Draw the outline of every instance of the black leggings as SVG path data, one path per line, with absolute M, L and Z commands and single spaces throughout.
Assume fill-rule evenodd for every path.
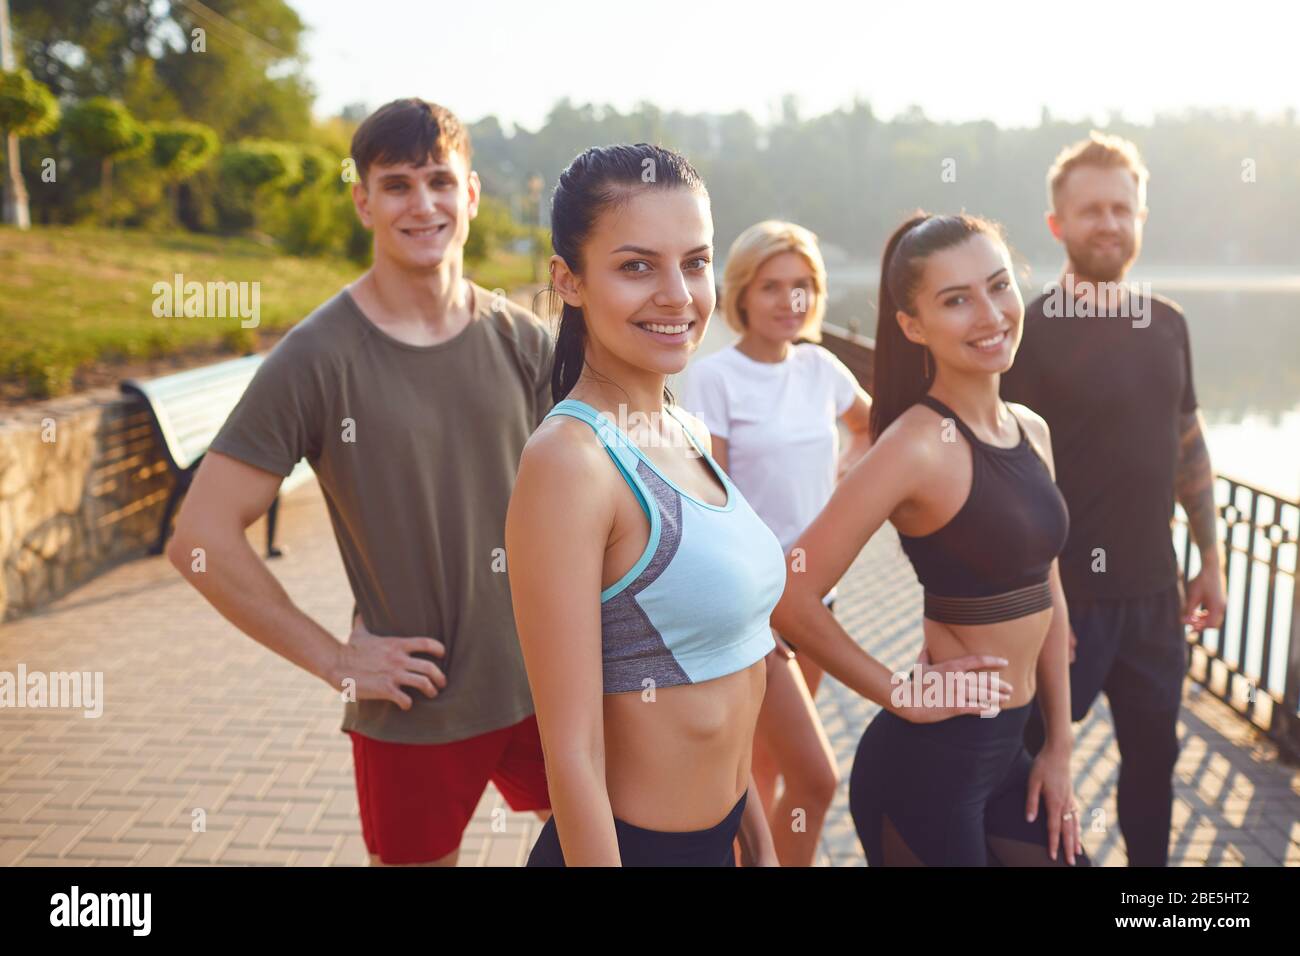
M 635 826 L 618 819 L 614 820 L 622 866 L 735 866 L 733 842 L 737 834 L 747 797 L 747 791 L 721 822 L 706 830 L 681 832 L 656 831 Z M 565 867 L 565 863 L 553 816 L 546 821 L 525 865 L 531 867 Z
M 1032 762 L 1021 741 L 1030 706 L 1002 710 L 995 716 L 962 715 L 931 724 L 914 724 L 883 709 L 872 721 L 860 740 L 850 779 L 850 810 L 870 866 L 1069 866 L 1060 845 L 1055 862 L 1048 856 L 1046 810 L 1041 798 L 1037 817 L 1032 823 L 1025 820 L 1027 781 Z M 1091 865 L 1081 847 L 1076 853 L 1076 865 Z

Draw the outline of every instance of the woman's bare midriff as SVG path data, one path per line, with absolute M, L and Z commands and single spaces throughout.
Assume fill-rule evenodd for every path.
M 1029 704 L 1036 693 L 1036 670 L 1038 658 L 1050 626 L 1053 611 L 1049 608 L 1023 617 L 992 624 L 974 625 L 955 625 L 924 619 L 924 640 L 933 664 L 971 655 L 991 655 L 1004 657 L 1010 664 L 998 673 L 1002 679 L 1012 685 L 1010 700 L 1000 706 L 1005 710 Z
M 652 700 L 649 693 L 631 692 L 604 696 L 606 782 L 613 816 L 630 824 L 652 830 L 680 832 L 708 829 L 725 819 L 749 785 L 753 734 L 766 685 L 766 663 L 762 660 L 741 671 L 706 682 L 655 689 Z

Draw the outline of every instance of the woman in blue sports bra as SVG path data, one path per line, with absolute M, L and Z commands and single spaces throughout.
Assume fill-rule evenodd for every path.
M 751 745 L 765 686 L 765 656 L 775 647 L 768 620 L 785 584 L 784 556 L 776 538 L 710 456 L 708 429 L 673 405 L 666 378 L 682 369 L 703 335 L 716 300 L 712 271 L 712 223 L 705 186 L 687 160 L 671 150 L 640 144 L 588 149 L 562 173 L 552 200 L 552 286 L 563 302 L 552 383 L 555 406 L 524 449 L 506 521 L 506 545 L 514 613 L 541 734 L 553 811 L 530 854 L 529 865 L 656 865 L 733 866 L 736 835 L 747 863 L 775 864 L 774 846 L 758 800 L 749 798 Z
M 1068 531 L 1068 513 L 1053 480 L 1050 437 L 1044 421 L 1024 406 L 1008 406 L 998 398 L 1000 375 L 1011 365 L 1021 334 L 1024 310 L 1005 243 L 996 225 L 974 217 L 915 215 L 895 231 L 882 262 L 874 372 L 873 447 L 840 482 L 830 501 L 793 548 L 806 556 L 802 573 L 791 573 L 772 622 L 836 678 L 883 707 L 862 735 L 850 777 L 850 811 L 870 865 L 1087 865 L 1072 784 L 1066 607 L 1055 562 Z M 910 674 L 896 675 L 858 646 L 820 601 L 886 519 L 892 524 L 924 590 L 923 650 Z M 1049 741 L 1033 760 L 1024 749 L 1022 734 L 1035 694 L 1044 715 Z

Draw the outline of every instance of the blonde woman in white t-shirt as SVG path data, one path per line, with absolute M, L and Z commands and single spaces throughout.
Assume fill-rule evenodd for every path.
M 687 373 L 682 405 L 705 422 L 712 435 L 713 455 L 788 551 L 828 500 L 838 477 L 870 447 L 870 399 L 846 367 L 818 343 L 826 304 L 826 273 L 814 233 L 792 223 L 765 220 L 744 231 L 730 248 L 725 271 L 722 308 L 727 324 L 741 335 L 736 344 L 693 362 Z M 813 702 L 822 669 L 778 637 L 777 649 L 768 656 L 768 683 L 755 737 L 753 771 L 757 790 L 767 813 L 781 865 L 812 865 L 822 825 L 838 784 L 837 762 Z M 853 437 L 841 457 L 837 421 L 842 421 Z M 778 799 L 776 792 L 778 775 L 785 783 Z M 834 589 L 825 599 L 833 608 Z

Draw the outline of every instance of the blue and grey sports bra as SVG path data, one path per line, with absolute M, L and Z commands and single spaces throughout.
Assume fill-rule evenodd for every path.
M 775 647 L 768 620 L 785 587 L 785 559 L 778 540 L 683 422 L 689 440 L 719 478 L 728 496 L 721 508 L 695 499 L 661 474 L 625 432 L 590 405 L 572 398 L 557 403 L 547 416 L 564 415 L 579 419 L 591 426 L 637 498 L 651 525 L 647 547 L 630 570 L 601 594 L 602 653 L 604 693 L 612 694 L 707 681 L 742 670 L 758 661 Z
M 972 479 L 968 497 L 954 517 L 938 531 L 917 538 L 899 533 L 900 542 L 924 588 L 925 617 L 939 622 L 970 625 L 999 623 L 1051 608 L 1050 565 L 1065 545 L 1069 524 L 1067 506 L 1048 469 L 1015 416 L 1021 441 L 1010 449 L 982 442 L 951 408 L 927 394 L 919 402 L 952 421 L 969 444 L 972 457 Z

